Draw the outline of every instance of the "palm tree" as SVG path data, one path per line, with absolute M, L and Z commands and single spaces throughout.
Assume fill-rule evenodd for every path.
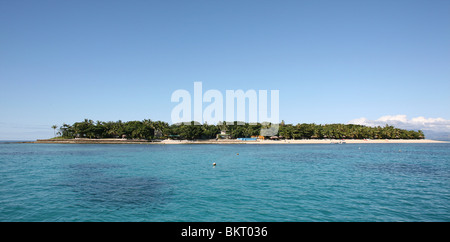
M 56 125 L 52 125 L 51 128 L 54 129 L 54 137 L 56 137 L 56 129 L 59 127 Z

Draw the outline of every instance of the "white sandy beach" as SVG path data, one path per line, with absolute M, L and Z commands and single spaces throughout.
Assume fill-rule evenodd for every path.
M 361 140 L 348 139 L 344 140 L 331 139 L 287 140 L 265 140 L 247 141 L 232 139 L 227 139 L 217 140 L 213 139 L 209 140 L 162 140 L 156 141 L 138 140 L 116 139 L 86 139 L 43 139 L 32 142 L 21 142 L 24 143 L 42 143 L 65 144 L 345 144 L 373 144 L 416 143 L 450 143 L 446 141 L 439 141 L 426 139 L 414 140 L 410 139 L 410 140 L 399 139 Z
M 247 141 L 235 140 L 229 139 L 231 140 L 207 140 L 201 141 L 179 140 L 166 140 L 159 142 L 162 144 L 331 144 L 335 143 L 358 144 L 367 144 L 396 143 L 449 143 L 445 141 L 440 141 L 424 139 L 416 140 L 393 139 L 373 140 L 356 140 L 352 139 L 346 140 L 321 139 L 299 140 L 267 140 Z

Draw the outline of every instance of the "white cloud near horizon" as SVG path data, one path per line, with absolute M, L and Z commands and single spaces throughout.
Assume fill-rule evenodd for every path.
M 387 115 L 383 116 L 376 120 L 370 120 L 364 117 L 356 119 L 351 120 L 347 123 L 352 124 L 356 124 L 368 126 L 385 126 L 386 124 L 391 125 L 397 128 L 412 130 L 426 130 L 438 132 L 450 132 L 450 121 L 442 118 L 426 118 L 421 116 L 410 119 L 407 118 L 407 115 Z

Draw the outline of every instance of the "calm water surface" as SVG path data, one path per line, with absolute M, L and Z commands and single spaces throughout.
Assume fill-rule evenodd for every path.
M 450 221 L 450 144 L 408 144 L 252 145 L 115 145 L 39 144 L 4 144 L 0 145 L 0 221 Z

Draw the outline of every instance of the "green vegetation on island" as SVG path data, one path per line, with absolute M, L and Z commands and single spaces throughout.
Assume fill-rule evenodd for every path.
M 63 124 L 59 129 L 57 138 L 71 139 L 78 138 L 89 138 L 93 139 L 112 138 L 141 139 L 149 140 L 156 139 L 185 139 L 190 140 L 224 138 L 243 138 L 256 137 L 260 136 L 261 129 L 270 127 L 270 123 L 262 123 L 252 124 L 240 122 L 235 122 L 231 125 L 224 122 L 216 125 L 208 124 L 200 124 L 192 122 L 189 124 L 174 124 L 170 125 L 165 122 L 146 119 L 142 121 L 130 121 L 126 122 L 118 121 L 111 121 L 105 122 L 86 119 L 84 121 L 75 123 L 71 125 L 67 124 Z M 295 124 L 286 124 L 282 121 L 279 125 L 278 133 L 275 138 L 286 139 L 425 139 L 424 135 L 422 131 L 406 130 L 387 125 L 383 127 L 373 127 L 351 124 Z M 56 131 L 56 126 L 51 127 Z M 267 138 L 274 138 L 274 136 L 266 137 Z

